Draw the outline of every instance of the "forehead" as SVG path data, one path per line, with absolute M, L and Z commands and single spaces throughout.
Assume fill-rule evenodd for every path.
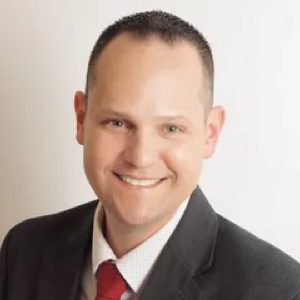
M 135 76 L 143 80 L 143 75 L 156 76 L 168 73 L 169 77 L 181 77 L 184 83 L 185 79 L 191 83 L 194 81 L 199 87 L 203 83 L 204 72 L 201 58 L 197 49 L 192 43 L 183 40 L 175 42 L 171 45 L 161 40 L 158 36 L 154 35 L 146 38 L 137 38 L 129 33 L 122 33 L 112 40 L 104 49 L 97 60 L 93 72 L 94 81 L 98 85 L 102 83 L 107 87 L 108 83 L 129 79 Z
M 127 34 L 119 36 L 108 45 L 100 56 L 94 70 L 96 76 L 89 90 L 90 111 L 98 112 L 110 108 L 129 113 L 139 120 L 147 120 L 159 116 L 170 116 L 179 114 L 199 121 L 199 117 L 202 113 L 203 105 L 206 94 L 203 82 L 204 73 L 197 49 L 188 42 L 180 42 L 172 47 L 155 36 L 145 40 L 139 40 Z

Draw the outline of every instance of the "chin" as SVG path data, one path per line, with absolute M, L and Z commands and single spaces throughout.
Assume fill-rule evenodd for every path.
M 113 213 L 114 216 L 117 221 L 123 225 L 127 227 L 139 227 L 141 228 L 145 226 L 150 226 L 157 221 L 154 215 L 150 215 L 149 212 L 144 211 L 135 206 L 134 208 L 129 208 L 129 207 L 124 209 L 124 207 L 121 209 L 116 208 Z

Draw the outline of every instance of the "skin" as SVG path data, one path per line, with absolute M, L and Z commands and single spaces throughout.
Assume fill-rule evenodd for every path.
M 76 91 L 74 101 L 77 123 L 77 142 L 83 146 L 85 172 L 91 186 L 103 205 L 105 216 L 106 238 L 116 256 L 120 257 L 146 240 L 168 222 L 182 202 L 192 193 L 199 181 L 203 160 L 209 158 L 213 155 L 224 120 L 224 109 L 220 106 L 215 106 L 205 115 L 204 103 L 207 103 L 207 83 L 201 60 L 195 47 L 188 42 L 182 41 L 171 47 L 155 36 L 139 41 L 126 32 L 111 41 L 97 60 L 95 68 L 95 77 L 89 88 L 88 102 L 83 91 Z M 154 187 L 139 187 L 124 183 L 114 173 L 133 176 L 135 178 L 165 178 Z

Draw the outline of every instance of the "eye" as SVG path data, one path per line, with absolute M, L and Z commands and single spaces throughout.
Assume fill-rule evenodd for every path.
M 173 125 L 171 124 L 166 126 L 168 132 L 173 133 L 182 132 L 182 129 L 176 125 Z
M 115 119 L 109 118 L 102 121 L 101 120 L 101 125 L 105 128 L 109 130 L 114 130 L 114 131 L 118 130 L 119 131 L 128 130 L 129 128 L 129 124 L 125 121 L 121 119 Z
M 120 128 L 124 126 L 125 124 L 122 120 L 114 119 L 110 119 L 112 120 L 108 120 L 107 123 L 111 125 L 113 127 L 118 127 L 116 128 L 120 127 Z

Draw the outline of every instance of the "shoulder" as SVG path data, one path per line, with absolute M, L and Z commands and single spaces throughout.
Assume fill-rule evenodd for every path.
M 78 224 L 85 222 L 92 222 L 94 211 L 99 201 L 95 200 L 57 213 L 56 213 L 28 219 L 17 224 L 9 231 L 5 239 L 9 243 L 12 248 L 18 248 L 19 245 L 26 247 L 26 245 L 33 247 L 39 247 L 48 242 L 52 242 L 56 238 L 65 232 L 75 229 Z
M 234 254 L 241 259 L 246 259 L 245 264 L 246 262 L 250 263 L 263 264 L 273 261 L 270 267 L 274 268 L 288 266 L 286 267 L 294 266 L 295 270 L 300 271 L 300 264 L 294 259 L 273 245 L 259 238 L 253 234 L 230 221 L 223 217 L 218 214 L 219 226 L 219 231 L 217 241 L 217 245 L 222 246 L 223 249 L 229 249 L 233 256 Z
M 219 215 L 218 214 L 219 226 L 219 230 L 216 243 L 215 254 L 219 269 L 228 272 L 228 276 L 233 275 L 240 280 L 244 280 L 245 284 L 253 287 L 258 290 L 276 290 L 284 292 L 286 290 L 296 290 L 300 291 L 300 264 L 294 259 L 276 247 L 252 234 L 246 230 Z
M 29 293 L 33 292 L 36 287 L 36 280 L 45 266 L 51 264 L 59 258 L 66 246 L 70 248 L 67 254 L 81 253 L 80 249 L 86 249 L 91 237 L 93 217 L 98 201 L 93 201 L 58 213 L 38 217 L 26 220 L 16 225 L 9 231 L 4 240 L 1 248 L 0 257 L 0 298 L 5 297 L 5 293 L 10 292 L 15 285 L 21 288 L 17 293 L 19 296 L 25 290 Z M 80 247 L 79 251 L 76 247 Z M 22 274 L 26 274 L 25 278 Z

